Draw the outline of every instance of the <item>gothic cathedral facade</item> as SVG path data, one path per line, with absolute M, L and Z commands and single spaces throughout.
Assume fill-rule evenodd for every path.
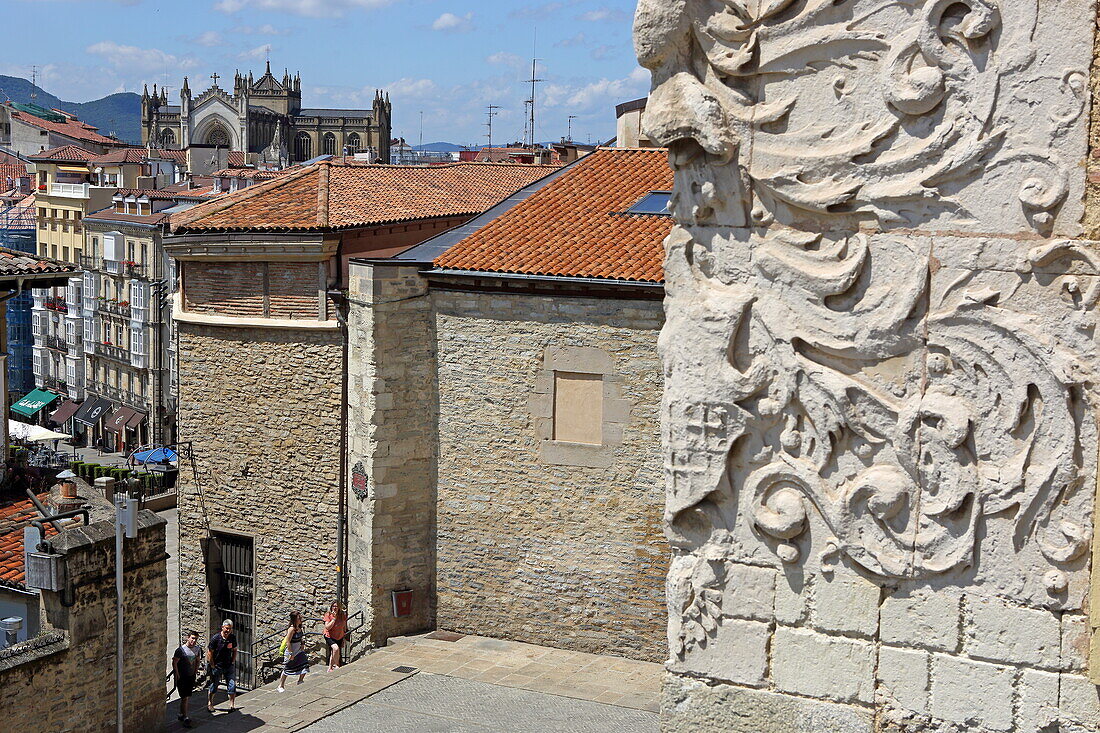
M 185 149 L 194 145 L 219 147 L 254 154 L 248 159 L 269 164 L 287 165 L 325 154 L 336 155 L 369 154 L 372 161 L 388 162 L 391 136 L 391 104 L 387 95 L 377 92 L 371 109 L 360 110 L 301 108 L 301 78 L 285 72 L 281 82 L 273 76 L 268 62 L 265 74 L 255 81 L 251 73 L 246 76 L 236 73 L 232 94 L 218 87 L 216 74 L 212 76 L 213 85 L 193 99 L 186 76 L 181 89 L 179 105 L 169 105 L 166 92 L 146 89 L 142 97 L 142 144 L 167 149 Z

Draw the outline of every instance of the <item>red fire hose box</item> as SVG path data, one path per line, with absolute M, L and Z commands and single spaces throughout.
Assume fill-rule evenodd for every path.
M 413 597 L 413 591 L 409 589 L 403 589 L 399 590 L 392 590 L 391 592 L 393 607 L 393 613 L 394 617 L 403 617 L 411 615 L 412 611 Z

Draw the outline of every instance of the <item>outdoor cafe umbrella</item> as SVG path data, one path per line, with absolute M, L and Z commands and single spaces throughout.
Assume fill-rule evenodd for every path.
M 66 439 L 71 437 L 69 434 L 53 431 L 43 427 L 20 422 L 8 419 L 8 434 L 13 438 L 30 442 L 39 442 L 53 440 Z
M 145 464 L 154 463 L 169 463 L 177 461 L 178 457 L 176 452 L 169 448 L 158 448 L 149 450 L 140 451 L 133 454 L 132 458 L 135 463 Z

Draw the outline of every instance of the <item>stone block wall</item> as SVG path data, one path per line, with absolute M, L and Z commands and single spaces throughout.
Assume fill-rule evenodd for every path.
M 44 628 L 40 636 L 0 652 L 0 710 L 4 710 L 10 729 L 73 732 L 114 730 L 116 718 L 116 601 L 114 567 L 114 520 L 66 530 L 51 539 L 55 552 L 63 555 L 69 585 L 62 593 L 42 592 Z M 164 641 L 167 631 L 167 592 L 164 520 L 147 510 L 139 514 L 139 536 L 125 541 L 124 602 L 124 723 L 126 731 L 163 731 L 165 656 Z
M 351 263 L 349 271 L 350 318 L 349 385 L 349 608 L 363 610 L 373 643 L 383 643 L 387 637 L 433 628 L 435 614 L 434 575 L 435 480 L 437 443 L 435 436 L 437 407 L 435 347 L 427 285 L 415 267 Z M 411 614 L 396 618 L 391 597 L 394 590 L 412 590 Z
M 667 149 L 677 182 L 670 206 L 678 225 L 666 242 L 666 325 L 660 341 L 666 379 L 663 410 L 666 528 L 675 552 L 668 580 L 670 657 L 663 717 L 665 730 L 1081 733 L 1100 729 L 1100 670 L 1096 666 L 1096 594 L 1100 585 L 1097 498 L 1100 247 L 1096 235 L 1095 108 L 1089 109 L 1097 9 L 1092 2 L 1062 2 L 1054 13 L 1022 0 L 905 1 L 886 8 L 867 0 L 722 7 L 640 0 L 635 25 L 635 48 L 654 81 L 642 126 Z
M 439 452 L 436 547 L 439 628 L 578 650 L 656 661 L 665 658 L 663 581 L 670 553 L 660 525 L 662 498 L 659 455 L 659 398 L 663 379 L 655 345 L 663 317 L 659 301 L 433 291 L 439 386 Z M 603 375 L 603 446 L 559 443 L 552 439 L 554 370 Z
M 282 626 L 291 610 L 300 610 L 308 618 L 319 618 L 336 595 L 336 529 L 338 513 L 342 336 L 338 329 L 288 329 L 205 326 L 179 322 L 179 399 L 178 420 L 180 439 L 192 442 L 196 465 L 182 465 L 179 495 L 180 556 L 180 628 L 207 632 L 222 619 L 212 619 L 200 540 L 213 531 L 251 537 L 254 543 L 255 639 Z

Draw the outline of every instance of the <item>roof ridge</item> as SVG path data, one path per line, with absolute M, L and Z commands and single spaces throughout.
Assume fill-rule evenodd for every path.
M 246 188 L 236 196 L 232 194 L 228 196 L 212 200 L 209 204 L 203 203 L 194 207 L 187 212 L 178 223 L 173 220 L 172 231 L 175 232 L 198 220 L 207 216 L 219 213 L 268 191 L 297 180 L 319 168 L 319 164 L 312 164 L 301 169 Z
M 329 190 L 332 166 L 327 161 L 319 167 L 319 178 L 317 188 L 317 207 L 316 222 L 319 227 L 327 227 L 329 222 Z

